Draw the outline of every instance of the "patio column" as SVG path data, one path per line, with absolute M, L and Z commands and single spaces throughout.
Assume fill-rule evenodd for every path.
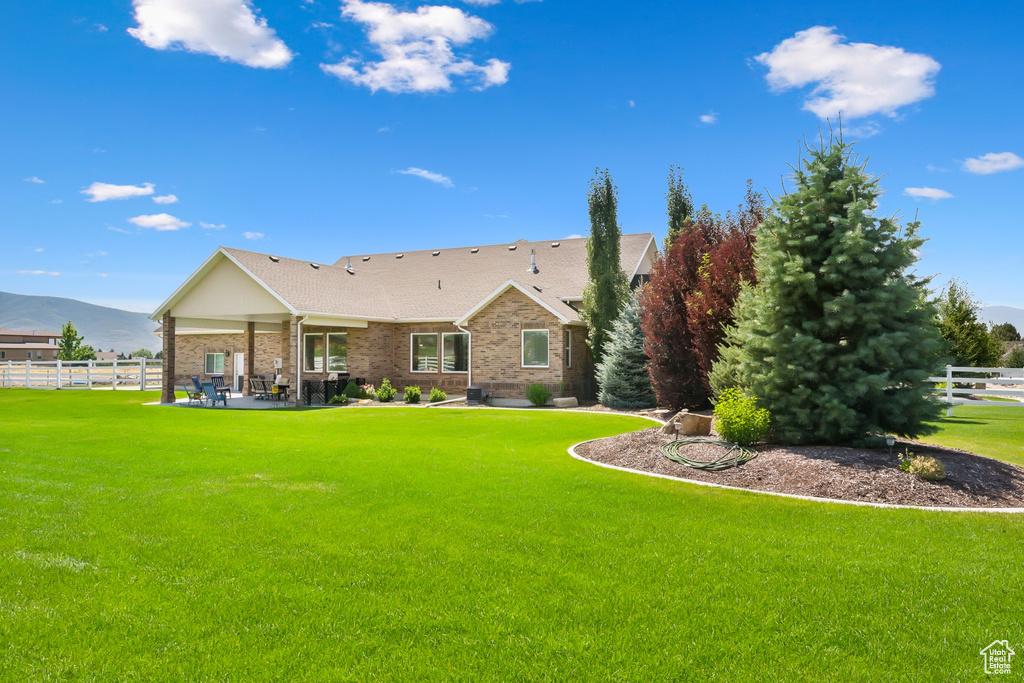
M 298 383 L 299 351 L 299 338 L 298 331 L 299 317 L 292 315 L 290 319 L 282 322 L 282 347 L 281 351 L 282 365 L 281 374 L 291 383 L 291 389 L 289 393 L 288 405 L 299 405 L 299 395 L 301 388 Z
M 176 340 L 175 329 L 176 323 L 175 319 L 168 311 L 162 317 L 162 386 L 161 403 L 174 403 L 176 399 L 174 386 L 175 378 L 175 352 Z
M 251 395 L 251 385 L 249 381 L 255 374 L 255 322 L 247 322 L 246 343 L 246 356 L 245 381 L 243 385 L 243 395 Z

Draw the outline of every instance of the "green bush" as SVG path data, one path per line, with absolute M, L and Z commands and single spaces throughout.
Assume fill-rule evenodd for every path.
M 526 397 L 532 404 L 539 407 L 545 405 L 551 396 L 551 392 L 545 385 L 537 383 L 529 385 L 526 390 Z
M 334 405 L 341 404 L 345 404 L 349 401 L 349 397 L 343 393 L 334 395 L 330 400 L 329 403 Z
M 355 382 L 350 380 L 344 389 L 342 393 L 350 399 L 356 399 L 360 397 L 360 388 Z
M 755 399 L 745 397 L 736 389 L 727 389 L 719 395 L 714 411 L 715 429 L 724 440 L 736 443 L 741 446 L 749 446 L 765 437 L 771 427 L 771 415 L 767 409 L 758 408 Z
M 391 402 L 397 394 L 397 390 L 393 388 L 390 382 L 387 378 L 383 378 L 380 388 L 377 391 L 377 400 L 381 402 Z
M 1001 363 L 1002 366 L 1008 368 L 1024 368 L 1024 346 L 1017 346 L 1005 357 Z
M 435 387 L 431 389 L 429 397 L 429 402 L 433 403 L 447 400 L 447 394 L 442 390 Z
M 927 456 L 918 456 L 912 458 L 909 462 L 909 467 L 907 471 L 929 481 L 939 481 L 946 478 L 946 472 L 943 464 L 938 460 L 933 457 Z
M 404 398 L 406 403 L 419 403 L 421 396 L 421 389 L 417 386 L 407 386 L 404 391 Z
M 359 399 L 377 399 L 377 392 L 372 384 L 366 384 L 364 385 L 360 385 L 359 390 Z

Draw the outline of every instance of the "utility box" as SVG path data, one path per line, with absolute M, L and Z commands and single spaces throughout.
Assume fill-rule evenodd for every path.
M 482 386 L 469 386 L 467 389 L 466 398 L 467 405 L 478 405 L 482 403 L 484 395 Z

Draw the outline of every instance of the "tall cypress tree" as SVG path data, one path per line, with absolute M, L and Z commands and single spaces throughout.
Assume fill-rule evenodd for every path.
M 588 199 L 591 233 L 587 243 L 587 253 L 589 281 L 584 291 L 584 309 L 581 316 L 588 326 L 588 344 L 595 362 L 600 362 L 609 331 L 629 294 L 629 284 L 620 264 L 621 230 L 617 220 L 617 190 L 607 169 L 598 169 L 589 184 Z
M 935 371 L 942 345 L 935 323 L 936 309 L 927 299 L 926 280 L 917 277 L 911 270 L 917 259 L 914 252 L 925 242 L 918 236 L 919 222 L 910 223 L 903 229 L 893 220 L 872 215 L 880 191 L 878 182 L 850 159 L 849 147 L 841 139 L 809 152 L 809 156 L 794 173 L 795 190 L 775 202 L 775 210 L 756 232 L 756 286 L 743 290 L 736 311 L 736 325 L 727 332 L 726 348 L 713 373 L 712 384 L 719 390 L 724 387 L 715 378 L 726 378 L 772 411 L 776 438 L 785 443 L 874 443 L 873 434 L 891 433 L 911 437 L 928 432 L 926 420 L 937 413 L 938 405 L 927 393 L 926 378 Z
M 666 253 L 671 247 L 672 240 L 684 229 L 688 222 L 693 221 L 694 211 L 694 205 L 689 189 L 683 181 L 683 168 L 671 164 L 668 179 L 668 190 L 666 194 L 668 223 L 668 230 L 664 244 Z
M 615 322 L 604 349 L 604 358 L 597 368 L 597 379 L 600 389 L 598 398 L 603 405 L 615 408 L 646 408 L 655 406 L 657 402 L 647 368 L 648 357 L 644 349 L 644 337 L 642 332 L 637 299 L 630 296 Z

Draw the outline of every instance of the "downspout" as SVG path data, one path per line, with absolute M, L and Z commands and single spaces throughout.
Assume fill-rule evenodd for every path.
M 467 334 L 469 343 L 468 346 L 467 373 L 467 388 L 472 385 L 472 355 L 473 351 L 472 334 L 471 332 L 460 325 L 456 324 L 457 329 Z

